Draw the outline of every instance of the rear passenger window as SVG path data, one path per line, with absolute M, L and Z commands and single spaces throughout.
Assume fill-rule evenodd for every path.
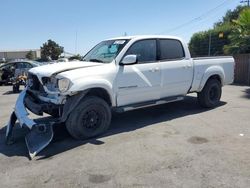
M 159 41 L 160 47 L 160 60 L 169 60 L 180 59 L 184 57 L 186 57 L 185 56 L 184 52 L 183 47 L 180 41 L 171 39 L 162 39 Z
M 138 61 L 138 63 L 145 63 L 156 62 L 156 40 L 143 40 L 135 43 L 129 48 L 125 55 L 137 55 Z

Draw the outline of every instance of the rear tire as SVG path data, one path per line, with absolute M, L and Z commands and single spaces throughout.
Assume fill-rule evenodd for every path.
M 220 81 L 219 81 L 216 79 L 209 79 L 202 90 L 202 91 L 197 94 L 198 96 L 198 101 L 201 106 L 207 108 L 212 108 L 218 106 L 219 104 L 222 92 L 222 87 Z
M 106 131 L 109 127 L 111 120 L 111 110 L 108 104 L 102 99 L 98 97 L 94 96 L 88 96 L 84 98 L 70 114 L 69 117 L 66 122 L 66 127 L 71 136 L 76 139 L 81 140 L 82 140 L 94 137 L 99 135 Z

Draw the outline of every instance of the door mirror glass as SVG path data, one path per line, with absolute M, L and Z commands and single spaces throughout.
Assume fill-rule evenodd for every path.
M 137 62 L 137 55 L 126 55 L 123 59 L 120 64 L 123 65 L 127 65 L 136 64 Z

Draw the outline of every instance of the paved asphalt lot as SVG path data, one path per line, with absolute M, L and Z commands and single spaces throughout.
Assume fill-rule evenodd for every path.
M 115 114 L 113 118 L 111 128 L 105 135 L 93 140 L 83 141 L 76 141 L 71 138 L 64 129 L 56 131 L 56 140 L 43 151 L 33 161 L 29 160 L 23 137 L 25 131 L 17 127 L 15 131 L 16 144 L 9 146 L 4 145 L 4 126 L 8 119 L 12 108 L 18 95 L 10 93 L 12 87 L 0 87 L 0 161 L 0 187 L 119 187 L 188 187 L 192 188 L 199 187 L 250 187 L 250 88 L 242 86 L 224 86 L 221 105 L 217 109 L 206 110 L 199 107 L 194 96 L 190 96 L 183 101 L 135 111 L 122 114 Z

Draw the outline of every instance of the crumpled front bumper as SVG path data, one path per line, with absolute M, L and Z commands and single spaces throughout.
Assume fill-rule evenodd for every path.
M 24 100 L 26 95 L 26 89 L 22 91 L 18 97 L 14 110 L 15 113 L 19 122 L 21 127 L 26 126 L 30 129 L 32 129 L 32 127 L 36 124 L 33 120 L 28 117 L 29 113 L 28 113 L 24 104 Z
M 21 127 L 28 127 L 30 130 L 28 134 L 25 137 L 26 144 L 29 151 L 29 154 L 31 158 L 32 158 L 43 149 L 52 141 L 53 137 L 53 130 L 52 126 L 54 122 L 45 123 L 41 124 L 42 123 L 36 123 L 32 118 L 31 120 L 28 116 L 29 114 L 24 103 L 27 89 L 24 89 L 19 95 L 15 105 L 14 110 L 11 115 L 10 119 L 7 125 L 6 134 L 6 143 L 9 144 L 13 143 L 12 131 L 16 121 L 17 119 L 19 122 Z

